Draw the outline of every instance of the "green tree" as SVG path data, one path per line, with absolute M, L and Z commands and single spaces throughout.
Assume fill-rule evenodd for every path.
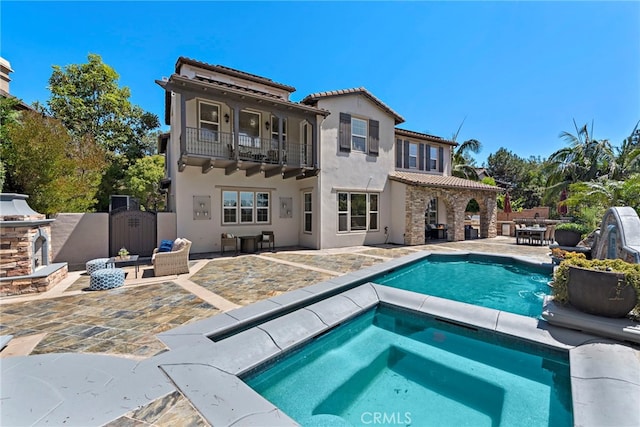
M 9 126 L 18 122 L 19 118 L 19 113 L 16 107 L 19 103 L 19 100 L 15 98 L 1 96 L 0 101 L 0 152 L 7 153 L 11 152 L 11 143 L 9 139 L 8 132 Z M 1 156 L 0 157 L 0 192 L 5 190 L 5 180 L 7 180 L 8 188 L 9 191 L 14 191 L 10 176 L 7 176 L 6 154 Z
M 164 156 L 157 155 L 143 157 L 137 160 L 127 171 L 125 178 L 125 184 L 128 194 L 136 198 L 146 210 L 160 210 L 164 208 L 164 199 L 159 190 L 159 183 L 164 175 Z
M 88 137 L 78 140 L 74 140 L 60 121 L 42 115 L 34 111 L 23 111 L 19 121 L 7 126 L 7 136 L 11 142 L 10 146 L 2 146 L 2 158 L 6 159 L 14 187 L 12 190 L 30 195 L 29 203 L 34 210 L 47 214 L 62 212 L 87 212 L 95 202 L 94 198 L 105 163 L 103 150 Z
M 146 112 L 130 102 L 130 90 L 126 87 L 120 87 L 118 83 L 119 76 L 113 68 L 103 62 L 98 54 L 89 54 L 87 64 L 73 64 L 62 67 L 55 65 L 49 81 L 51 96 L 47 103 L 50 113 L 61 121 L 76 139 L 88 135 L 106 150 L 110 166 L 108 172 L 104 174 L 99 190 L 97 207 L 101 210 L 106 210 L 109 202 L 109 196 L 120 188 L 126 171 L 137 159 L 149 154 L 153 148 L 149 143 L 148 133 L 159 126 L 159 121 L 156 115 Z
M 526 159 L 520 157 L 505 148 L 501 148 L 495 153 L 489 155 L 487 162 L 487 168 L 491 176 L 495 178 L 500 184 L 509 188 L 512 204 L 512 208 L 518 207 L 529 208 L 540 206 L 544 188 L 544 180 L 542 172 L 542 161 L 538 158 L 533 157 Z
M 566 201 L 567 206 L 569 206 L 574 215 L 578 217 L 585 216 L 601 219 L 607 209 L 616 206 L 629 206 L 635 209 L 640 215 L 640 199 L 637 198 L 640 193 L 640 173 L 631 175 L 625 181 L 611 180 L 606 178 L 602 178 L 597 180 L 574 183 L 569 186 L 569 192 L 570 196 Z M 592 226 L 600 224 L 588 224 Z

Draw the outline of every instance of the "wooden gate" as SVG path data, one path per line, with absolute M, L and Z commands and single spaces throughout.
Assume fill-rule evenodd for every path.
M 112 211 L 110 214 L 109 228 L 110 232 L 110 246 L 109 250 L 110 256 L 116 256 L 120 248 L 125 247 L 132 254 L 136 254 L 142 256 L 151 256 L 157 241 L 157 226 L 156 213 L 152 212 L 136 210 L 126 210 L 126 207 Z

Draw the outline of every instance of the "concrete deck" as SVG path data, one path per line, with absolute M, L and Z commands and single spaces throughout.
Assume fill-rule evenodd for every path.
M 0 425 L 186 425 L 208 425 L 212 420 L 204 415 L 195 398 L 185 399 L 186 390 L 175 386 L 177 378 L 206 378 L 205 372 L 211 372 L 201 361 L 211 359 L 213 342 L 203 336 L 237 326 L 237 322 L 251 322 L 264 315 L 359 278 L 358 270 L 421 251 L 448 253 L 459 251 L 486 252 L 530 257 L 545 263 L 549 262 L 548 248 L 516 246 L 513 238 L 500 237 L 462 242 L 451 242 L 413 247 L 397 246 L 345 248 L 321 251 L 289 251 L 263 252 L 255 255 L 198 257 L 192 261 L 191 272 L 187 275 L 154 278 L 150 266 L 142 266 L 139 280 L 133 279 L 133 270 L 129 269 L 124 287 L 108 291 L 88 291 L 88 277 L 77 272 L 45 294 L 0 298 L 1 323 L 0 333 L 14 337 L 0 354 L 1 378 Z M 286 348 L 289 334 L 296 331 L 283 331 L 280 345 Z M 269 410 L 273 420 L 285 420 L 287 416 Z M 630 366 L 633 385 L 640 370 Z M 235 380 L 218 378 L 222 382 Z

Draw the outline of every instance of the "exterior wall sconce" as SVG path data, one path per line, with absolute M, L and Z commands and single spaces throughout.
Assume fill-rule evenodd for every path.
M 269 130 L 270 128 L 270 124 L 268 120 L 267 122 L 266 120 L 265 125 L 266 130 Z
M 225 123 L 229 123 L 229 121 L 230 117 L 228 113 L 225 113 L 224 115 Z

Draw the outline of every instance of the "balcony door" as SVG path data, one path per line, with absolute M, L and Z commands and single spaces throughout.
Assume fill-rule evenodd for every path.
M 259 148 L 260 147 L 261 117 L 260 113 L 245 110 L 241 110 L 239 114 L 239 144 L 243 146 Z

